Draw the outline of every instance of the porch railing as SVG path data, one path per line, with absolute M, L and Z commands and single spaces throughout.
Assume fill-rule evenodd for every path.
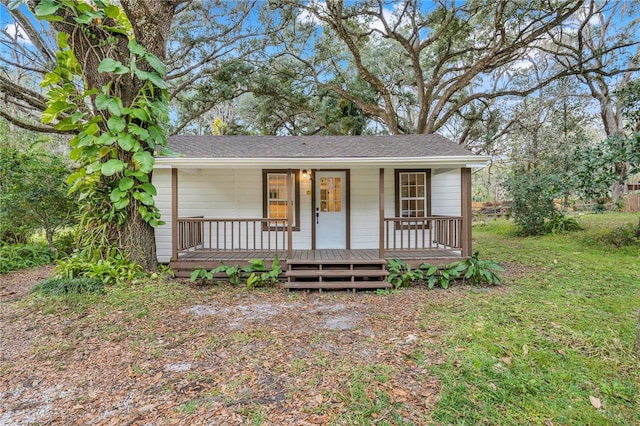
M 431 249 L 450 250 L 458 250 L 461 248 L 462 228 L 462 217 L 453 217 L 435 216 L 433 217 L 414 218 L 398 217 L 384 219 L 384 228 L 385 250 L 392 250 L 396 251 L 407 250 L 427 250 Z
M 198 218 L 177 218 L 177 252 L 202 251 L 286 251 L 288 247 L 287 230 L 287 219 L 254 218 L 236 219 L 225 219 L 196 217 Z

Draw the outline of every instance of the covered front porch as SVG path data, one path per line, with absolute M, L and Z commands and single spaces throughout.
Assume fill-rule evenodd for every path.
M 198 216 L 183 217 L 179 215 L 178 169 L 172 170 L 172 254 L 170 264 L 177 277 L 187 277 L 196 266 L 211 269 L 223 264 L 244 266 L 252 259 L 263 259 L 267 265 L 277 256 L 286 272 L 288 288 L 375 288 L 388 287 L 386 265 L 389 259 L 400 259 L 415 267 L 425 262 L 438 265 L 471 256 L 471 214 L 470 191 L 471 184 L 470 169 L 460 169 L 462 212 L 461 216 L 398 217 L 385 215 L 385 183 L 384 168 L 379 169 L 378 210 L 373 220 L 377 220 L 377 226 L 368 226 L 377 234 L 378 248 L 351 248 L 351 238 L 347 238 L 346 248 L 326 249 L 317 249 L 314 242 L 311 248 L 299 248 L 294 245 L 294 226 L 290 220 L 259 217 L 255 218 L 221 218 Z M 294 217 L 293 195 L 290 188 L 294 187 L 295 171 L 290 169 L 286 204 L 288 217 Z

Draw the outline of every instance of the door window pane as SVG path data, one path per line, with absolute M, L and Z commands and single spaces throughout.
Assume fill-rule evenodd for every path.
M 342 207 L 341 203 L 342 195 L 342 182 L 341 177 L 320 177 L 320 210 L 323 212 L 342 212 Z

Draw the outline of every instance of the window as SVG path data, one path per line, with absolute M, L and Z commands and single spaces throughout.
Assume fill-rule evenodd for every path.
M 263 170 L 263 217 L 273 219 L 287 219 L 288 210 L 287 203 L 287 187 L 289 180 L 289 171 L 285 170 Z M 294 207 L 293 230 L 299 231 L 299 214 L 300 210 L 299 197 L 299 185 L 298 170 L 291 170 L 291 173 L 294 177 L 294 187 L 292 193 Z
M 342 212 L 342 181 L 341 177 L 320 177 L 320 212 Z
M 395 170 L 395 209 L 396 217 L 419 218 L 430 216 L 431 210 L 430 185 L 430 170 Z

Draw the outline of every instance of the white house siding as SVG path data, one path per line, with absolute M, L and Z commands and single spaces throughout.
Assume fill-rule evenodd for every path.
M 461 216 L 461 174 L 460 169 L 432 169 L 431 179 L 432 197 L 431 201 L 432 205 L 432 214 L 435 215 Z
M 379 228 L 378 216 L 379 206 L 379 168 L 374 169 L 352 169 L 350 174 L 351 180 L 351 248 L 355 249 L 376 248 L 379 246 L 378 240 Z
M 221 169 L 180 169 L 178 175 L 179 217 L 199 216 L 221 218 L 257 218 L 262 217 L 263 202 L 262 169 Z M 379 168 L 355 168 L 350 171 L 351 185 L 351 249 L 379 248 L 378 198 L 379 188 Z M 432 169 L 432 214 L 459 216 L 461 212 L 460 169 Z M 162 262 L 169 262 L 171 254 L 171 169 L 156 169 L 152 180 L 158 191 L 156 202 L 166 224 L 156 228 L 156 241 L 158 260 Z M 293 234 L 293 249 L 311 249 L 311 179 L 301 177 L 300 186 L 300 231 Z M 385 168 L 385 217 L 395 217 L 395 183 L 394 168 Z
M 161 219 L 166 223 L 156 228 L 155 233 L 157 257 L 159 262 L 169 262 L 171 255 L 171 223 L 172 219 L 171 215 L 172 211 L 171 206 L 171 169 L 154 169 L 152 181 L 157 190 L 157 195 L 155 198 L 156 205 L 159 209 L 161 213 Z
M 229 219 L 240 218 L 261 218 L 263 214 L 262 169 L 180 169 L 178 173 L 178 188 L 179 204 L 178 213 L 180 217 L 200 216 L 211 218 Z M 169 262 L 171 255 L 171 169 L 158 169 L 154 171 L 153 182 L 158 190 L 157 203 L 166 224 L 157 228 L 156 237 L 157 257 L 160 262 Z M 301 232 L 294 232 L 293 241 L 294 248 L 311 248 L 310 217 L 310 194 L 306 194 L 310 187 L 310 181 L 302 179 L 301 184 Z M 205 231 L 205 245 L 209 244 L 207 231 Z M 249 240 L 254 239 L 251 234 Z

